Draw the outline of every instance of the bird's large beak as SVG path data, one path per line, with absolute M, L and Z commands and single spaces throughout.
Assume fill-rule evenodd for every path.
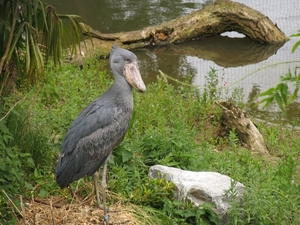
M 146 91 L 146 87 L 143 81 L 140 73 L 139 68 L 137 61 L 134 61 L 130 62 L 126 61 L 125 63 L 124 70 L 125 79 L 129 82 L 129 84 L 140 92 L 144 92 Z

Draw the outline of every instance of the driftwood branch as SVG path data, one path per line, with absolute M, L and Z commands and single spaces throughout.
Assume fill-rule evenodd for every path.
M 234 105 L 233 101 L 228 101 L 224 102 L 215 102 L 222 110 L 222 124 L 226 127 L 228 131 L 234 129 L 238 137 L 245 145 L 248 148 L 254 153 L 261 155 L 269 155 L 267 147 L 264 141 L 263 137 L 257 128 L 253 123 L 248 115 L 240 108 Z
M 104 34 L 91 28 L 87 29 L 83 27 L 87 34 L 88 29 L 95 42 L 94 46 L 104 52 L 108 53 L 113 43 L 117 43 L 124 48 L 131 49 L 155 45 L 163 45 L 173 43 L 177 43 L 195 39 L 207 36 L 215 36 L 228 31 L 236 31 L 243 34 L 249 38 L 260 43 L 270 44 L 286 42 L 287 38 L 284 34 L 268 17 L 257 11 L 243 4 L 227 0 L 218 0 L 213 4 L 207 6 L 200 10 L 195 11 L 185 16 L 154 26 L 147 27 L 141 30 L 108 34 Z

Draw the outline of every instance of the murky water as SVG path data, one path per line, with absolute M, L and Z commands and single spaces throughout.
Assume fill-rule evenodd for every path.
M 289 69 L 294 70 L 295 66 L 300 65 L 300 49 L 292 54 L 291 51 L 292 47 L 299 39 L 294 38 L 282 46 L 271 46 L 255 43 L 234 32 L 221 34 L 224 37 L 202 38 L 195 41 L 169 46 L 136 50 L 141 66 L 141 72 L 146 83 L 155 81 L 159 70 L 181 81 L 187 75 L 192 75 L 194 84 L 204 87 L 205 77 L 212 67 L 217 69 L 220 77 L 220 86 L 227 86 L 232 90 L 237 87 L 242 88 L 245 94 L 244 101 L 248 101 L 255 93 L 264 91 L 278 83 L 281 75 L 287 73 Z M 163 0 L 142 0 L 138 1 L 132 0 L 88 0 L 84 1 L 78 0 L 48 0 L 47 2 L 55 7 L 59 13 L 74 14 L 81 15 L 93 28 L 105 33 L 110 33 L 122 31 L 136 30 L 151 25 L 155 25 L 202 8 L 205 4 L 212 4 L 212 0 L 175 0 L 171 1 Z M 288 36 L 297 32 L 300 28 L 300 5 L 298 0 L 277 1 L 273 0 L 237 0 L 237 1 L 255 9 L 266 15 Z M 266 110 L 255 111 L 257 117 L 278 122 L 286 122 L 299 121 L 300 103 L 299 98 L 290 108 L 288 112 L 288 118 L 283 117 L 278 108 L 273 106 Z

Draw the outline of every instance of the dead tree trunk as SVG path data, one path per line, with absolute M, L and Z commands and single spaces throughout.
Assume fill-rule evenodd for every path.
M 90 31 L 94 41 L 93 47 L 88 43 L 88 47 L 101 49 L 103 53 L 108 53 L 113 43 L 117 43 L 124 48 L 131 49 L 144 47 L 152 45 L 162 45 L 172 43 L 177 43 L 195 39 L 206 36 L 215 36 L 227 31 L 236 31 L 243 34 L 253 40 L 261 43 L 270 44 L 284 42 L 288 39 L 281 30 L 269 20 L 269 18 L 261 13 L 245 5 L 228 0 L 217 0 L 214 4 L 206 6 L 205 8 L 193 12 L 187 15 L 161 24 L 156 26 L 147 27 L 141 30 L 108 34 L 104 34 L 91 28 Z
M 240 108 L 236 106 L 230 100 L 225 102 L 216 102 L 217 105 L 222 108 L 222 123 L 226 128 L 226 130 L 230 130 L 234 129 L 238 137 L 242 143 L 254 153 L 261 155 L 268 156 L 270 155 L 267 148 L 262 135 L 253 123 L 248 115 Z

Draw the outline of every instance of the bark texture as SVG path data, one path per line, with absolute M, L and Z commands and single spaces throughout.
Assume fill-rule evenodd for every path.
M 267 147 L 264 141 L 263 137 L 251 120 L 249 116 L 240 108 L 234 105 L 233 101 L 228 101 L 224 102 L 216 102 L 216 104 L 222 108 L 222 117 L 223 115 L 222 122 L 226 129 L 226 130 L 230 130 L 234 129 L 238 137 L 245 145 L 248 148 L 254 153 L 261 155 L 268 156 L 270 155 L 268 151 Z
M 214 36 L 229 31 L 236 31 L 243 34 L 249 38 L 260 43 L 270 44 L 286 42 L 287 38 L 283 32 L 266 16 L 259 12 L 243 4 L 227 0 L 218 0 L 213 4 L 207 6 L 200 10 L 195 11 L 185 16 L 154 26 L 147 27 L 141 30 L 108 34 L 104 34 L 91 28 L 89 28 L 94 41 L 96 39 L 94 46 L 101 49 L 105 52 L 109 51 L 113 43 L 118 43 L 122 48 L 132 49 L 155 45 L 161 45 L 173 43 L 177 43 L 195 39 L 207 36 Z

